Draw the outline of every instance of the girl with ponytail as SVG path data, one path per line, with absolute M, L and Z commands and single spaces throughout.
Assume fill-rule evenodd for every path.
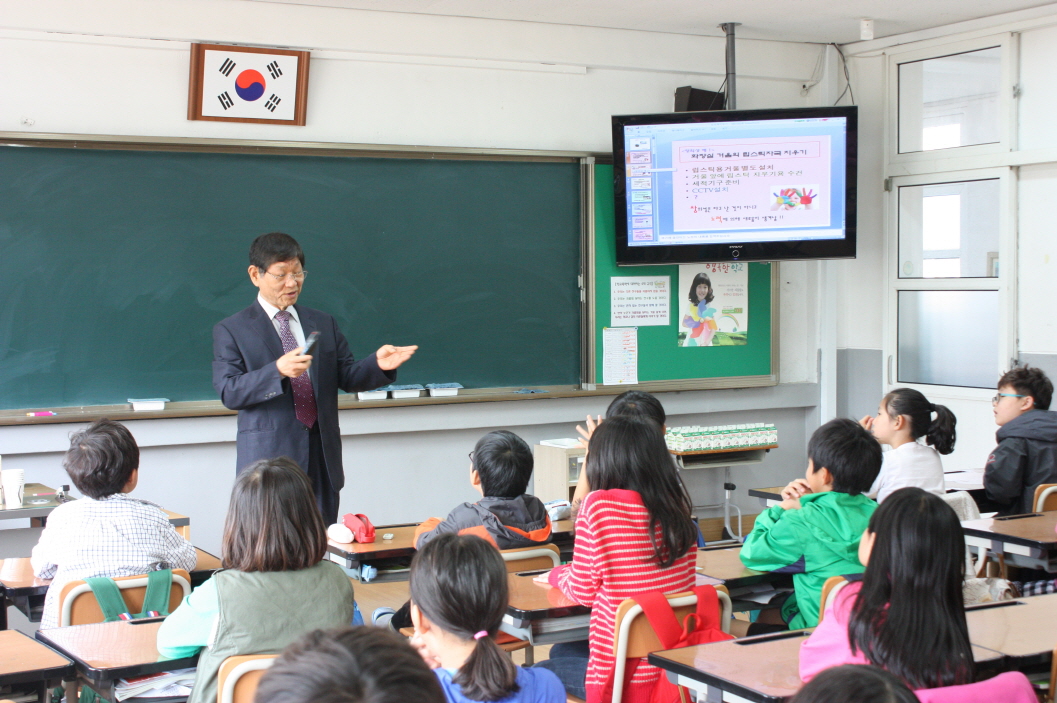
M 555 674 L 543 668 L 518 668 L 494 641 L 508 604 L 508 583 L 505 565 L 497 549 L 480 537 L 450 533 L 436 537 L 415 553 L 410 572 L 411 616 L 416 630 L 412 642 L 435 672 L 449 702 L 484 701 L 507 703 L 565 703 L 565 689 Z
M 882 468 L 869 493 L 880 503 L 895 490 L 903 487 L 914 486 L 938 495 L 945 494 L 945 484 L 940 454 L 947 455 L 953 451 L 956 437 L 956 417 L 946 406 L 930 403 L 921 392 L 909 388 L 897 388 L 882 398 L 876 417 L 866 416 L 859 423 L 881 443 L 889 445 L 892 449 L 884 453 Z M 916 441 L 923 436 L 928 446 Z

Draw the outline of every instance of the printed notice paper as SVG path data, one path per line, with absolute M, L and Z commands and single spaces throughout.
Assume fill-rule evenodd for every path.
M 603 385 L 622 385 L 638 383 L 638 373 L 637 364 L 638 354 L 637 327 L 623 328 L 608 327 L 603 329 Z
M 611 277 L 610 285 L 611 293 L 611 325 L 615 327 L 640 326 L 666 326 L 670 324 L 670 278 L 666 276 L 653 276 L 651 277 Z

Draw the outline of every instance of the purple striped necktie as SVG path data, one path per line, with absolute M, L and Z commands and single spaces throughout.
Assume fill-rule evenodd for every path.
M 293 392 L 296 418 L 307 427 L 311 428 L 317 421 L 317 406 L 308 372 L 290 380 Z M 282 342 L 284 353 L 288 353 L 299 346 L 290 328 L 291 313 L 284 310 L 278 312 L 275 316 L 280 322 L 279 334 Z

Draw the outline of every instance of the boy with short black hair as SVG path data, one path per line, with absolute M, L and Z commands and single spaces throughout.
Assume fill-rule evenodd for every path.
M 858 559 L 858 548 L 861 537 L 878 505 L 866 496 L 882 466 L 882 451 L 876 439 L 856 422 L 848 419 L 834 419 L 816 430 L 809 441 L 806 477 L 792 481 L 782 492 L 783 501 L 759 515 L 740 552 L 741 559 L 747 567 L 762 571 L 784 570 L 793 574 L 795 592 L 781 605 L 781 621 L 792 630 L 818 625 L 822 585 L 830 576 L 860 573 L 865 569 Z
M 521 437 L 509 431 L 501 430 L 488 433 L 479 440 L 471 453 L 470 482 L 484 497 L 475 503 L 464 503 L 454 508 L 443 521 L 439 518 L 429 518 L 415 530 L 415 547 L 421 548 L 436 536 L 449 533 L 474 534 L 492 543 L 502 550 L 544 545 L 550 542 L 552 525 L 543 502 L 525 492 L 535 464 L 531 450 Z M 372 615 L 373 624 L 397 629 L 411 626 L 409 603 L 396 611 L 387 607 L 377 608 Z
M 1038 485 L 1046 483 L 1057 483 L 1057 414 L 1049 411 L 1054 386 L 1041 369 L 1024 366 L 1014 368 L 1002 375 L 997 384 L 998 393 L 992 400 L 996 424 L 1000 426 L 996 434 L 998 444 L 985 464 L 983 483 L 987 498 L 994 503 L 999 515 L 1030 513 L 1034 510 L 1034 493 Z
M 64 466 L 74 485 L 85 497 L 59 506 L 49 515 L 47 524 L 32 552 L 31 563 L 38 578 L 53 579 L 46 596 L 41 629 L 59 625 L 58 598 L 65 583 L 91 577 L 114 577 L 144 574 L 157 568 L 193 569 L 196 563 L 196 549 L 177 533 L 160 506 L 128 496 L 138 483 L 139 449 L 127 428 L 114 421 L 101 419 L 71 436 L 71 446 L 64 460 Z
M 470 482 L 484 497 L 475 503 L 464 503 L 454 508 L 442 522 L 439 518 L 431 518 L 417 527 L 415 535 L 415 546 L 420 548 L 436 535 L 454 532 L 461 534 L 476 534 L 493 543 L 501 550 L 534 546 L 549 543 L 551 535 L 551 523 L 543 504 L 537 497 L 525 493 L 533 468 L 533 455 L 527 443 L 517 435 L 509 431 L 499 430 L 487 434 L 479 440 L 470 456 L 471 460 Z

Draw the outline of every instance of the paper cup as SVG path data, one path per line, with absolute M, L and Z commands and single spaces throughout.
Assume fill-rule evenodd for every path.
M 9 509 L 22 507 L 24 494 L 24 470 L 18 469 L 8 469 L 0 472 L 0 484 L 2 484 L 5 502 L 5 506 Z

